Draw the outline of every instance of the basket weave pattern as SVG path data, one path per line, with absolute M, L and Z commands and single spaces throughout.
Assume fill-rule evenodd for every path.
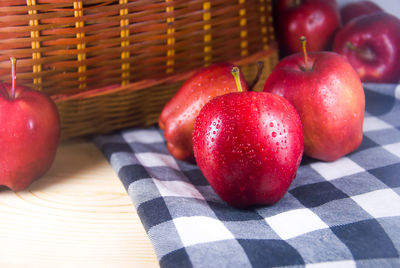
M 154 124 L 163 106 L 173 95 L 185 79 L 198 69 L 216 62 L 228 61 L 241 65 L 246 78 L 252 79 L 256 71 L 256 62 L 262 59 L 265 63 L 264 77 L 268 74 L 277 61 L 277 56 L 272 23 L 271 0 L 230 0 L 200 1 L 166 0 L 162 1 L 94 0 L 77 1 L 69 0 L 2 0 L 0 4 L 0 81 L 10 81 L 10 56 L 17 57 L 17 82 L 47 93 L 54 99 L 60 111 L 63 139 L 87 134 L 102 133 L 129 126 Z

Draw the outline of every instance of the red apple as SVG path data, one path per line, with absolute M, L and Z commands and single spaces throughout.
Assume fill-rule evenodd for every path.
M 12 59 L 13 63 L 12 72 L 12 84 L 8 84 L 4 83 L 0 84 L 0 184 L 8 187 L 14 191 L 19 191 L 24 189 L 29 186 L 31 182 L 39 178 L 45 174 L 50 167 L 54 159 L 59 141 L 60 133 L 60 122 L 57 108 L 53 101 L 45 94 L 22 86 L 15 85 L 15 59 Z
M 217 194 L 225 201 L 232 206 L 242 208 L 254 205 L 268 205 L 276 203 L 284 196 L 295 176 L 303 154 L 303 138 L 301 122 L 298 114 L 292 105 L 282 97 L 263 92 L 234 92 L 214 98 L 203 107 L 196 119 L 193 134 L 193 146 L 196 162 L 203 174 Z
M 362 16 L 351 21 L 336 34 L 333 50 L 345 56 L 357 72 L 363 82 L 392 83 L 398 83 L 400 79 L 400 20 L 395 16 L 382 12 Z
M 362 140 L 365 99 L 363 88 L 360 80 L 357 74 L 345 58 L 334 52 L 313 52 L 308 55 L 305 50 L 305 41 L 303 41 L 304 52 L 291 55 L 281 60 L 274 69 L 264 85 L 264 91 L 273 93 L 284 97 L 290 101 L 299 113 L 303 124 L 304 140 L 304 153 L 309 156 L 323 161 L 333 161 L 355 150 L 360 144 Z
M 352 2 L 345 5 L 340 9 L 340 13 L 342 24 L 345 25 L 350 21 L 355 18 L 365 15 L 377 12 L 382 12 L 383 10 L 382 8 L 373 2 L 369 1 L 360 1 L 356 2 Z
M 169 151 L 176 159 L 189 161 L 193 160 L 192 132 L 195 119 L 199 113 L 201 108 L 210 100 L 217 96 L 231 92 L 236 91 L 236 84 L 231 72 L 233 65 L 229 63 L 219 63 L 203 68 L 195 73 L 192 77 L 188 79 L 170 101 L 165 105 L 159 118 L 159 127 L 164 130 L 164 135 L 167 142 L 167 147 Z M 242 87 L 248 91 L 248 86 L 243 77 Z
M 283 56 L 302 51 L 297 40 L 302 36 L 306 36 L 310 43 L 309 50 L 314 51 L 328 50 L 331 46 L 334 36 L 334 35 L 339 27 L 340 18 L 337 4 L 335 0 L 325 1 L 327 0 L 282 0 L 277 3 L 277 10 L 275 14 L 277 14 L 277 34 L 279 41 L 281 52 Z

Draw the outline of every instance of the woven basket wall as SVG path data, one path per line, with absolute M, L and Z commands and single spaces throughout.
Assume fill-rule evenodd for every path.
M 162 1 L 94 0 L 75 1 L 71 0 L 1 0 L 0 5 L 0 80 L 9 82 L 11 77 L 9 57 L 17 57 L 17 82 L 47 93 L 56 101 L 61 117 L 63 139 L 89 134 L 104 133 L 125 127 L 155 124 L 164 105 L 188 77 L 198 69 L 216 62 L 227 61 L 240 65 L 248 81 L 252 80 L 256 73 L 256 61 L 264 61 L 264 72 L 256 88 L 260 88 L 278 59 L 272 24 L 271 0 L 230 0 L 200 1 L 166 0 Z

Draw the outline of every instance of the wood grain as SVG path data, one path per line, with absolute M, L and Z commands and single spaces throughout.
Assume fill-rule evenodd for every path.
M 131 201 L 124 188 L 109 164 L 93 143 L 81 139 L 62 143 L 59 147 L 55 161 L 47 174 L 35 182 L 27 190 L 16 193 L 4 188 L 0 189 L 0 267 L 102 267 L 159 267 L 154 251 Z

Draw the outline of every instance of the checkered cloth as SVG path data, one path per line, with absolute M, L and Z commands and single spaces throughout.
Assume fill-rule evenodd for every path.
M 140 129 L 128 129 L 111 135 L 97 136 L 94 140 L 111 164 L 126 188 L 152 242 L 161 267 L 244 267 L 309 266 L 350 267 L 400 267 L 400 86 L 364 84 L 366 95 L 366 111 L 363 144 L 354 152 L 332 163 L 326 163 L 304 157 L 296 178 L 284 198 L 275 205 L 259 207 L 248 210 L 238 210 L 227 205 L 214 193 L 197 166 L 176 160 L 167 151 L 162 131 L 155 127 Z

